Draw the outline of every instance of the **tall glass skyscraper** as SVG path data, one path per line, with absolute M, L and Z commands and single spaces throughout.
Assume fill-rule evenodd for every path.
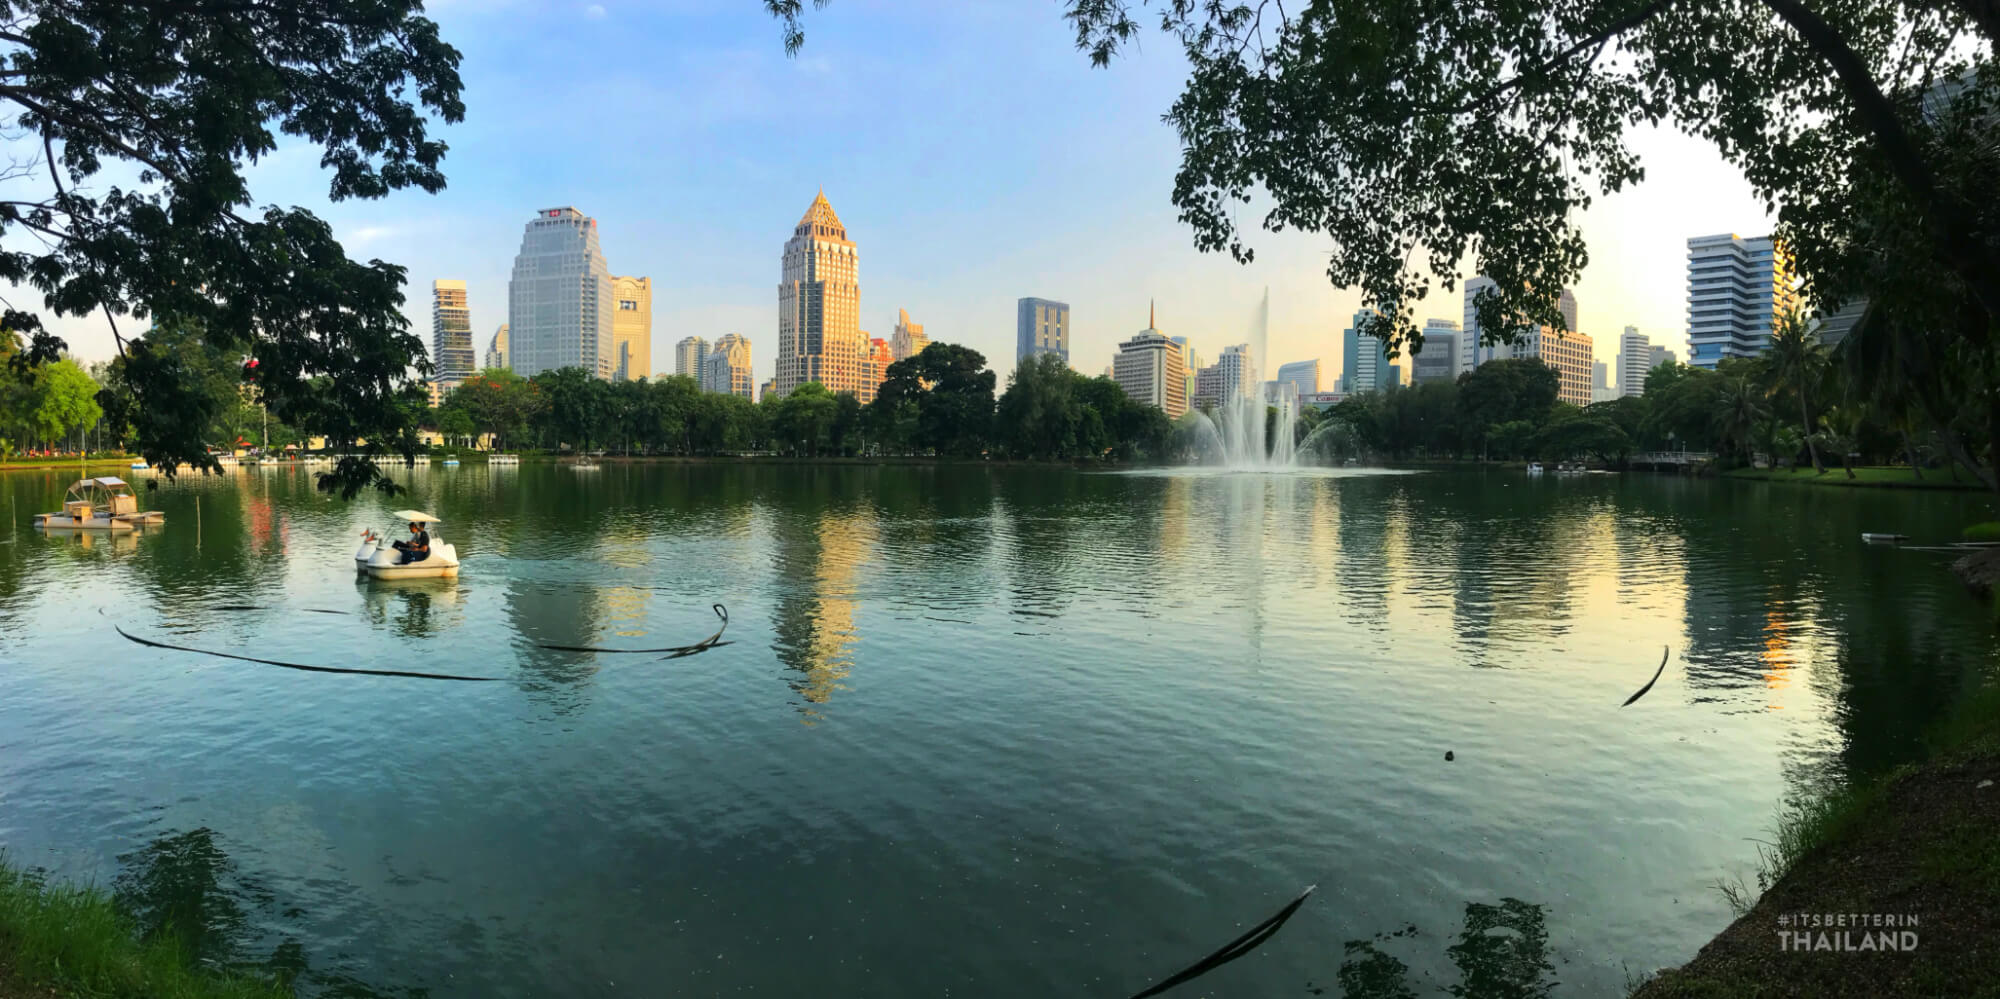
M 1070 306 L 1066 303 L 1031 297 L 1019 299 L 1017 305 L 1017 363 L 1039 353 L 1056 353 L 1067 363 L 1069 359 L 1070 331 Z
M 778 343 L 773 390 L 780 398 L 806 382 L 818 382 L 834 393 L 853 392 L 863 404 L 874 399 L 876 385 L 872 374 L 871 345 L 858 326 L 858 258 L 856 244 L 848 238 L 843 225 L 822 192 L 817 195 L 785 244 L 779 290 Z
M 528 224 L 509 284 L 509 361 L 513 370 L 525 377 L 565 367 L 580 366 L 597 378 L 610 379 L 615 371 L 612 279 L 599 245 L 596 221 L 570 206 L 543 210 Z
M 1799 306 L 1788 255 L 1771 237 L 1744 239 L 1730 233 L 1688 239 L 1688 365 L 1713 369 L 1725 357 L 1753 357 L 1769 348 L 1773 324 L 1781 315 Z

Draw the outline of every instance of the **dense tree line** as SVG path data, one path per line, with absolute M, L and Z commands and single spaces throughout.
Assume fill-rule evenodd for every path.
M 12 331 L 0 330 L 0 461 L 18 452 L 82 448 L 84 435 L 99 422 L 102 412 L 97 401 L 98 385 L 82 367 L 66 356 L 27 364 L 19 338 Z
M 1724 465 L 1748 465 L 1759 459 L 1822 471 L 1862 463 L 1903 463 L 1917 469 L 1941 465 L 1982 478 L 1976 453 L 1988 411 L 1982 397 L 1933 398 L 1923 407 L 1891 389 L 1895 382 L 1870 365 L 1854 340 L 1829 350 L 1801 316 L 1781 320 L 1768 351 L 1756 358 L 1727 359 L 1711 370 L 1672 363 L 1651 370 L 1642 394 L 1580 407 L 1557 401 L 1558 375 L 1533 359 L 1489 362 L 1454 381 L 1427 382 L 1405 389 L 1353 397 L 1332 408 L 1324 418 L 1343 421 L 1363 448 L 1392 458 L 1449 457 L 1623 462 L 1634 452 L 1678 450 L 1714 453 Z
M 1171 429 L 1160 410 L 1134 402 L 1110 379 L 1083 377 L 1051 354 L 1025 361 L 996 400 L 997 377 L 979 352 L 955 344 L 933 343 L 917 356 L 890 365 L 874 400 L 864 406 L 853 393 L 833 393 L 820 383 L 803 384 L 784 397 L 753 402 L 737 396 L 702 392 L 694 380 L 680 375 L 615 383 L 596 379 L 580 368 L 564 368 L 525 379 L 506 370 L 487 370 L 454 389 L 427 421 L 450 439 L 465 442 L 490 433 L 495 448 L 535 448 L 693 455 L 775 453 L 807 457 L 875 455 L 1131 460 L 1164 457 Z

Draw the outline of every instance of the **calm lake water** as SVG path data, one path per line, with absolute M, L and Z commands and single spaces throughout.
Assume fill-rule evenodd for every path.
M 1942 541 L 1990 513 L 1983 495 L 1830 490 L 1633 476 L 1529 479 L 1518 470 L 1303 476 L 1096 474 L 1036 468 L 659 465 L 467 467 L 407 471 L 413 497 L 329 500 L 298 470 L 242 471 L 144 494 L 169 520 L 141 538 L 42 538 L 27 526 L 32 512 L 56 508 L 71 474 L 0 475 L 0 843 L 10 860 L 116 887 L 145 909 L 194 901 L 211 919 L 214 954 L 299 968 L 318 989 L 443 996 L 626 995 L 1126 996 L 1205 955 L 1316 882 L 1320 890 L 1272 942 L 1173 995 L 1441 994 L 1620 994 L 1629 977 L 1686 959 L 1731 918 L 1713 882 L 1749 873 L 1785 799 L 1912 758 L 1923 728 L 1997 668 L 1993 627 L 1933 554 L 1861 546 L 1864 529 Z M 466 564 L 458 582 L 356 583 L 349 560 L 359 532 L 410 504 L 437 513 Z M 505 682 L 472 684 L 299 672 L 128 644 L 113 624 L 144 637 L 290 662 L 479 674 Z M 712 602 L 729 607 L 728 645 L 683 660 L 546 651 L 539 644 L 651 647 L 691 643 L 715 631 Z M 1672 658 L 1652 693 L 1621 710 L 1660 662 Z

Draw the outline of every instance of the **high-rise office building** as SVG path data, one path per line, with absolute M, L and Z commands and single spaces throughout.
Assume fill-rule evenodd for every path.
M 1564 333 L 1544 328 L 1538 328 L 1527 333 L 1512 347 L 1511 356 L 1518 359 L 1536 358 L 1555 370 L 1560 378 L 1558 400 L 1582 407 L 1593 402 L 1593 344 L 1589 337 L 1577 332 Z
M 779 323 L 774 391 L 782 397 L 801 384 L 818 381 L 833 393 L 852 392 L 865 404 L 875 395 L 869 342 L 859 329 L 858 250 L 822 191 L 804 213 L 785 245 L 778 293 Z
M 1177 419 L 1187 411 L 1185 358 L 1181 347 L 1159 331 L 1149 310 L 1149 327 L 1121 344 L 1113 363 L 1113 379 L 1136 401 L 1162 409 L 1170 420 Z
M 509 324 L 501 323 L 491 339 L 486 352 L 484 367 L 488 369 L 504 369 L 509 367 Z
M 920 354 L 930 341 L 924 330 L 924 325 L 911 322 L 907 311 L 899 309 L 898 321 L 890 339 L 890 347 L 893 360 L 900 361 Z
M 525 377 L 560 368 L 580 366 L 596 378 L 610 379 L 615 366 L 611 277 L 600 248 L 596 221 L 572 207 L 544 209 L 527 226 L 509 283 L 509 357 L 511 369 Z
M 1215 364 L 1199 369 L 1196 379 L 1196 393 L 1192 405 L 1197 408 L 1210 409 L 1226 406 L 1256 390 L 1257 383 L 1254 362 L 1248 343 L 1225 346 Z
M 1318 358 L 1306 361 L 1292 362 L 1280 366 L 1277 370 L 1276 381 L 1293 383 L 1299 395 L 1316 394 L 1319 390 L 1320 364 Z
M 442 279 L 433 281 L 433 382 L 447 389 L 463 381 L 475 373 L 476 357 L 471 331 L 466 284 L 463 280 Z
M 1484 334 L 1477 314 L 1476 301 L 1482 289 L 1497 288 L 1497 283 L 1482 274 L 1465 283 L 1462 334 L 1460 340 L 1464 355 L 1459 362 L 1459 374 L 1467 373 L 1486 361 L 1531 356 L 1535 356 L 1524 351 L 1524 344 L 1481 343 Z M 1574 335 L 1578 329 L 1577 304 L 1572 290 L 1564 289 L 1558 296 L 1557 307 L 1566 328 Z
M 1799 306 L 1788 253 L 1770 237 L 1743 239 L 1731 233 L 1691 238 L 1687 241 L 1688 309 L 1687 339 L 1690 365 L 1713 369 L 1724 357 L 1755 357 L 1768 349 L 1773 326 L 1779 317 Z
M 1426 319 L 1423 331 L 1423 341 L 1421 351 L 1411 358 L 1412 384 L 1430 381 L 1451 381 L 1456 379 L 1460 372 L 1461 331 L 1459 322 L 1440 318 Z
M 1338 390 L 1349 395 L 1365 392 L 1385 391 L 1398 385 L 1401 371 L 1388 357 L 1386 346 L 1379 340 L 1362 332 L 1365 323 L 1377 314 L 1371 310 L 1363 310 L 1354 314 L 1351 325 L 1342 332 L 1342 373 Z
M 1603 360 L 1594 360 L 1592 364 L 1593 378 L 1591 394 L 1593 403 L 1614 400 L 1619 397 L 1619 387 L 1612 382 L 1610 362 Z
M 1620 396 L 1643 396 L 1645 379 L 1655 362 L 1655 353 L 1658 349 L 1635 326 L 1626 326 L 1621 334 L 1617 378 Z
M 1678 363 L 1677 355 L 1670 349 L 1656 345 L 1652 347 L 1653 367 L 1658 367 L 1664 364 Z
M 709 346 L 705 338 L 698 336 L 688 336 L 677 342 L 675 348 L 675 365 L 674 374 L 700 378 L 703 364 L 709 353 Z
M 870 362 L 873 381 L 878 390 L 880 385 L 886 380 L 888 369 L 896 360 L 888 340 L 881 338 L 870 338 L 871 353 Z
M 1017 363 L 1039 353 L 1058 353 L 1067 364 L 1069 357 L 1069 336 L 1070 308 L 1069 304 L 1039 298 L 1027 297 L 1017 301 Z
M 651 286 L 649 278 L 612 276 L 611 281 L 615 305 L 613 313 L 613 349 L 614 355 L 613 378 L 620 381 L 651 377 L 653 373 L 650 360 L 651 316 Z
M 1184 376 L 1184 388 L 1183 397 L 1192 405 L 1197 396 L 1199 384 L 1199 373 L 1208 363 L 1192 346 L 1187 336 L 1180 335 L 1171 337 L 1170 341 L 1181 348 Z
M 737 395 L 747 399 L 752 397 L 753 391 L 751 342 L 737 333 L 728 333 L 718 338 L 713 348 L 704 359 L 701 377 L 702 391 Z

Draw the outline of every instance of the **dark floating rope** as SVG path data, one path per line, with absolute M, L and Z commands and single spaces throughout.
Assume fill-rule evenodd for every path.
M 1134 995 L 1130 999 L 1146 999 L 1163 993 L 1253 951 L 1277 932 L 1315 890 L 1317 885 L 1308 887 L 1296 898 L 1277 913 L 1197 963 Z
M 719 641 L 729 624 L 729 615 L 724 604 L 712 604 L 712 609 L 723 622 L 717 632 L 700 642 L 692 645 L 644 649 L 629 649 L 541 644 L 540 648 L 557 651 L 617 654 L 668 653 L 663 659 L 679 658 L 700 653 L 716 647 L 733 643 Z
M 281 608 L 256 605 L 219 605 L 209 609 L 220 611 L 230 611 L 234 612 L 247 611 L 276 610 Z M 297 611 L 304 612 L 337 615 L 347 615 L 351 612 L 339 610 L 308 608 L 296 608 Z
M 503 679 L 498 677 L 481 677 L 408 671 L 378 670 L 307 665 L 244 656 L 180 646 L 144 639 L 126 632 L 114 625 L 120 635 L 133 642 L 148 647 L 185 652 L 312 672 L 400 677 L 469 682 L 493 682 Z
M 1620 707 L 1627 706 L 1635 702 L 1649 692 L 1662 674 L 1670 654 L 1670 647 L 1663 647 L 1663 656 L 1662 661 L 1653 678 L 1645 685 L 1627 699 Z

